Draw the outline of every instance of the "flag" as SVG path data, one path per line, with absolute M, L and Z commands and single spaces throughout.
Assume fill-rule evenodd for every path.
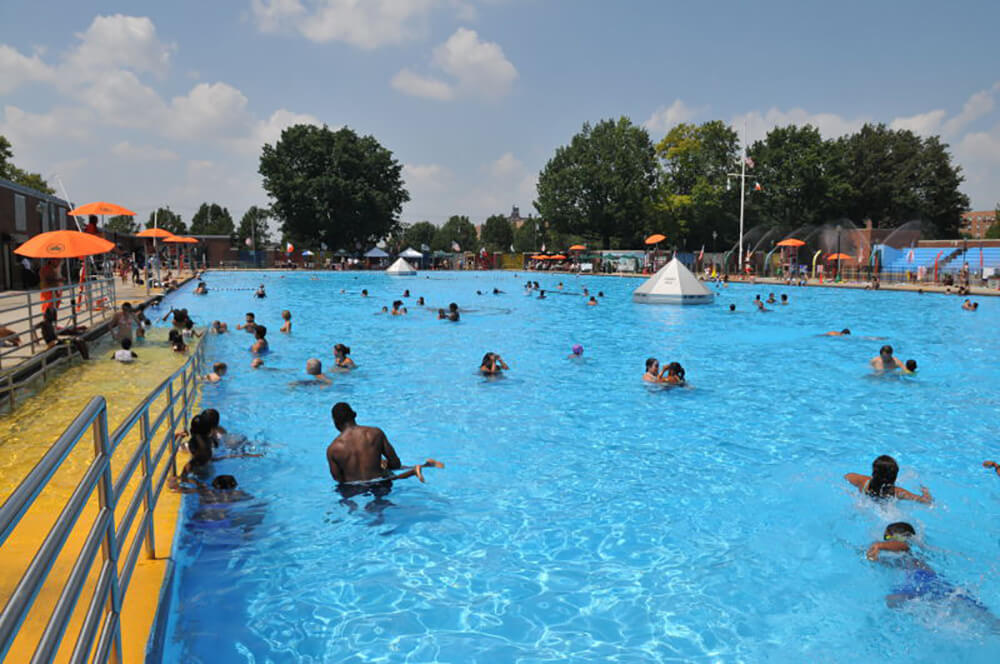
M 755 182 L 754 186 L 754 190 L 757 191 L 762 191 L 762 187 L 759 182 Z
M 543 241 L 543 244 L 541 246 L 541 251 L 544 252 L 546 251 L 546 247 Z
M 915 259 L 914 250 L 911 248 L 907 254 L 907 262 L 912 263 L 913 263 Z
M 451 247 L 454 252 L 460 252 L 461 248 L 459 244 L 455 241 L 451 242 Z
M 294 251 L 294 247 L 292 243 L 288 242 L 286 248 L 286 253 L 291 253 Z
M 745 160 L 747 166 L 751 168 L 752 168 L 756 165 L 754 161 L 751 157 L 747 156 Z
M 704 256 L 704 245 L 703 245 L 699 253 L 698 259 L 699 261 L 703 260 Z

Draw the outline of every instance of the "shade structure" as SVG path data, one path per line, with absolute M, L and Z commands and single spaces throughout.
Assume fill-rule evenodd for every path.
M 653 234 L 645 239 L 645 244 L 649 245 L 656 244 L 665 240 L 667 238 L 661 234 Z
M 377 247 L 376 247 L 363 254 L 367 258 L 388 258 L 389 254 Z
M 804 241 L 794 238 L 787 238 L 777 243 L 776 246 L 781 247 L 800 247 L 805 245 Z
M 411 247 L 409 247 L 398 255 L 402 257 L 407 259 L 412 258 L 418 259 L 423 258 L 423 254 L 420 252 L 415 250 Z
M 193 237 L 183 236 L 175 236 L 171 235 L 162 240 L 166 243 L 175 243 L 194 244 L 199 243 L 197 239 Z
M 568 258 L 564 255 L 560 254 L 555 254 L 557 255 L 550 256 L 549 259 L 554 260 L 565 260 Z
M 682 305 L 701 304 L 711 304 L 714 300 L 714 293 L 704 285 L 678 260 L 674 258 L 637 288 L 633 293 L 633 300 L 638 303 L 655 304 L 678 304 Z
M 405 258 L 400 257 L 388 268 L 384 272 L 391 276 L 412 276 L 417 274 L 416 270 L 407 262 Z
M 162 228 L 156 227 L 146 229 L 136 234 L 137 237 L 150 238 L 156 238 L 160 239 L 165 238 L 172 237 L 174 234 Z
M 575 244 L 577 245 L 573 245 L 568 249 L 571 251 L 582 251 L 586 250 L 586 246 L 585 245 Z
M 306 250 L 301 252 L 301 255 L 305 257 L 310 257 L 316 255 L 310 250 Z
M 57 230 L 36 235 L 13 251 L 17 254 L 34 258 L 75 258 L 106 253 L 114 249 L 116 244 L 92 234 L 69 230 Z
M 830 261 L 835 260 L 853 260 L 853 257 L 847 254 L 841 253 L 834 253 L 836 254 L 831 254 L 827 256 L 826 260 Z
M 118 215 L 131 216 L 135 216 L 136 213 L 122 206 L 108 202 L 98 201 L 100 202 L 89 203 L 76 208 L 67 213 L 71 216 L 107 215 L 120 216 Z

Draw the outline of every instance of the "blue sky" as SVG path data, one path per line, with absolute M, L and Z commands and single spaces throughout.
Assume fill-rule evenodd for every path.
M 166 203 L 188 219 L 203 200 L 225 204 L 237 219 L 252 204 L 267 204 L 256 169 L 261 144 L 275 141 L 283 127 L 296 122 L 324 123 L 373 134 L 401 160 L 412 201 L 404 208 L 403 220 L 443 222 L 450 214 L 468 214 L 477 223 L 493 212 L 531 211 L 536 176 L 556 147 L 566 143 L 584 122 L 625 115 L 648 127 L 655 141 L 675 122 L 721 119 L 741 128 L 748 117 L 752 140 L 776 125 L 814 123 L 829 137 L 849 132 L 869 120 L 943 136 L 966 175 L 965 189 L 975 209 L 992 209 L 1000 199 L 1000 71 L 996 49 L 997 3 L 863 2 L 601 2 L 589 0 L 262 0 L 144 2 L 5 0 L 0 4 L 0 132 L 14 144 L 16 164 L 61 181 L 74 201 L 110 200 L 130 206 L 142 215 Z

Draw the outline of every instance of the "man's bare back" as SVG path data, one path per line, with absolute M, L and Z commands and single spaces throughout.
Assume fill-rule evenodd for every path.
M 389 476 L 385 471 L 401 469 L 401 463 L 394 449 L 380 428 L 352 424 L 344 427 L 340 434 L 327 448 L 327 458 L 331 475 L 337 482 L 351 482 L 371 480 Z M 384 456 L 386 465 L 381 464 Z

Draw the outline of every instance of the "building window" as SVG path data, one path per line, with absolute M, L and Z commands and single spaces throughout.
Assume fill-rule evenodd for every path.
M 26 199 L 24 195 L 18 194 L 14 194 L 15 222 L 15 231 L 27 231 L 26 206 Z

